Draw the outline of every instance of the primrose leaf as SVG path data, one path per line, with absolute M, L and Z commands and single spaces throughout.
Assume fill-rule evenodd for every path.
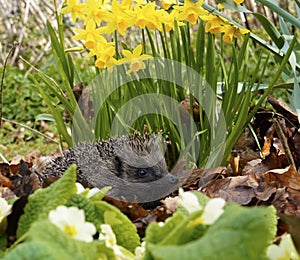
M 180 259 L 199 260 L 206 259 L 211 260 L 215 259 L 230 260 L 237 260 L 241 259 L 254 260 L 267 259 L 266 254 L 267 247 L 271 244 L 276 233 L 276 226 L 277 222 L 276 215 L 276 211 L 273 206 L 268 207 L 246 208 L 233 204 L 226 207 L 225 211 L 215 223 L 207 229 L 205 233 L 197 239 L 182 245 L 177 245 L 147 244 L 146 259 L 170 259 L 175 260 Z
M 71 165 L 69 169 L 66 171 L 62 177 L 48 187 L 43 189 L 38 190 L 28 197 L 28 202 L 24 209 L 24 213 L 19 220 L 17 232 L 17 237 L 20 238 L 30 227 L 32 223 L 38 220 L 47 219 L 49 211 L 55 209 L 57 206 L 65 204 L 67 202 L 71 195 L 76 193 L 77 189 L 75 184 L 76 180 L 76 165 Z
M 115 259 L 115 258 L 112 248 L 107 248 L 103 242 L 99 241 L 94 241 L 90 243 L 85 242 L 73 239 L 64 233 L 57 227 L 47 220 L 34 223 L 29 230 L 27 240 L 8 253 L 4 258 L 5 260 L 16 259 L 25 259 L 38 260 L 43 259 L 58 260 L 62 259 L 66 260 L 97 259 Z
M 85 214 L 85 220 L 94 224 L 97 230 L 100 231 L 100 225 L 103 224 L 103 223 L 100 217 L 99 219 L 96 214 L 96 207 L 93 202 L 80 194 L 73 194 L 71 196 L 66 204 L 67 207 L 71 207 L 73 206 L 78 208 L 84 210 Z

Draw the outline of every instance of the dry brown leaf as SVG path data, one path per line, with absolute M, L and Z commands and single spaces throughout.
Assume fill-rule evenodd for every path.
M 263 178 L 266 183 L 275 182 L 277 187 L 279 188 L 281 187 L 285 187 L 297 190 L 299 191 L 300 189 L 300 174 L 296 171 L 292 165 L 284 169 L 274 169 L 267 172 L 263 174 Z

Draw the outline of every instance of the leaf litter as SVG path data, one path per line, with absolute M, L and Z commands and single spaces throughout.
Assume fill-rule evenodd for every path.
M 261 109 L 256 115 L 251 125 L 260 144 L 256 144 L 248 129 L 242 134 L 232 153 L 228 167 L 219 167 L 208 169 L 198 168 L 193 171 L 183 186 L 184 190 L 199 191 L 212 198 L 220 197 L 225 199 L 227 203 L 234 202 L 244 206 L 272 205 L 276 208 L 279 219 L 278 226 L 278 235 L 288 232 L 292 235 L 296 248 L 300 253 L 300 237 L 297 231 L 300 226 L 300 175 L 298 171 L 300 164 L 300 135 L 297 115 L 290 111 L 281 101 L 269 96 L 268 100 L 273 107 L 274 111 Z M 3 198 L 9 199 L 19 197 L 26 197 L 41 187 L 36 167 L 42 167 L 38 164 L 53 158 L 49 156 L 41 158 L 29 158 L 27 162 L 21 159 L 8 163 L 0 163 L 0 191 Z M 163 221 L 172 215 L 178 206 L 176 200 L 176 193 L 152 205 L 143 205 L 116 200 L 107 196 L 103 199 L 118 208 L 131 219 L 138 229 L 142 238 L 146 228 L 153 221 Z M 23 210 L 13 210 L 12 219 L 18 219 Z M 49 186 L 56 179 L 49 179 Z M 13 238 L 15 230 L 10 230 L 11 235 Z

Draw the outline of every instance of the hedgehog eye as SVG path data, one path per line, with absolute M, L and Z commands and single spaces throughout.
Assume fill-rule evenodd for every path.
M 148 173 L 147 169 L 143 168 L 138 169 L 138 172 L 137 173 L 139 177 L 144 177 L 149 174 Z

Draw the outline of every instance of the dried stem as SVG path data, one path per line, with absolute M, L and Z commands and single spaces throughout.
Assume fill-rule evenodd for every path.
M 290 165 L 293 165 L 294 169 L 297 169 L 293 158 L 292 155 L 291 151 L 290 151 L 286 136 L 285 135 L 280 124 L 277 119 L 273 119 L 272 121 L 277 134 L 282 144 L 285 151 L 285 154 L 288 161 Z
M 14 43 L 7 56 L 4 63 L 2 74 L 0 86 L 0 129 L 2 126 L 2 115 L 3 101 L 3 97 L 2 93 L 4 81 L 4 78 L 7 64 L 9 57 L 13 52 L 18 45 L 19 45 L 18 43 Z

